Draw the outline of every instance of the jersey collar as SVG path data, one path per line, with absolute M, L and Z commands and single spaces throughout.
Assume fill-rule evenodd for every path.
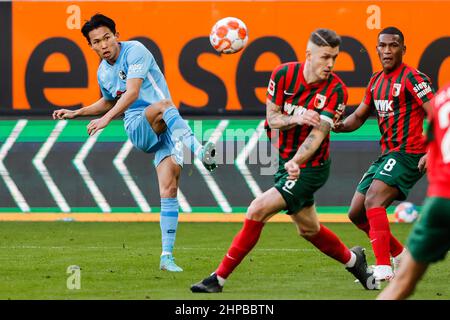
M 395 76 L 398 76 L 401 70 L 402 70 L 405 65 L 403 62 L 396 68 L 396 69 L 391 72 L 387 74 L 384 73 L 384 71 L 382 71 L 383 76 L 386 80 L 387 79 L 391 78 Z

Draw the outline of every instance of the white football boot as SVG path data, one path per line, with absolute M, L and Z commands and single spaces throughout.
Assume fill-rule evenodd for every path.
M 376 281 L 389 281 L 394 277 L 394 273 L 391 266 L 389 265 L 375 265 L 373 269 L 373 275 Z

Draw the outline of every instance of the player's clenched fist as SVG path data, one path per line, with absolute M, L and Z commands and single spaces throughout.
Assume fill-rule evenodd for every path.
M 53 113 L 53 119 L 56 120 L 72 119 L 76 117 L 76 112 L 72 110 L 62 109 L 58 109 L 60 110 L 55 110 Z
M 289 180 L 295 180 L 299 178 L 300 173 L 300 169 L 298 163 L 292 160 L 291 160 L 287 162 L 284 167 L 287 172 L 289 176 L 288 177 Z
M 300 126 L 301 125 L 318 126 L 320 123 L 320 117 L 318 113 L 316 111 L 307 109 L 302 115 L 298 115 L 298 119 L 297 122 Z
M 343 132 L 345 125 L 344 127 L 344 122 L 340 120 L 341 121 L 336 122 L 333 127 L 332 130 L 332 131 L 337 133 L 342 132 Z

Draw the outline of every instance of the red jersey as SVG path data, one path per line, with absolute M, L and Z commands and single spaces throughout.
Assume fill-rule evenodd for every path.
M 363 102 L 372 108 L 375 108 L 377 112 L 378 123 L 381 135 L 380 143 L 383 154 L 396 151 L 414 154 L 426 153 L 426 140 L 423 134 L 423 123 L 426 113 L 422 106 L 426 102 L 432 99 L 434 94 L 434 90 L 431 84 L 429 77 L 417 70 L 402 63 L 397 69 L 387 75 L 382 71 L 375 73 L 371 78 L 365 94 Z
M 282 108 L 282 113 L 286 115 L 302 114 L 308 109 L 314 110 L 320 114 L 320 118 L 333 124 L 343 112 L 348 97 L 347 88 L 338 76 L 332 73 L 327 80 L 312 84 L 307 84 L 303 76 L 304 64 L 297 62 L 290 62 L 279 65 L 272 73 L 267 90 L 267 98 L 275 104 Z M 279 130 L 279 138 L 276 147 L 278 148 L 280 157 L 283 161 L 287 161 L 293 158 L 301 144 L 302 144 L 313 128 L 312 126 L 304 125 L 299 125 L 287 130 Z M 329 134 L 323 141 L 318 149 L 315 153 L 301 168 L 322 165 L 329 157 Z M 274 142 L 274 132 L 270 128 L 266 118 L 265 126 L 269 139 Z
M 450 83 L 443 88 L 439 92 L 432 101 L 429 116 L 430 123 L 429 132 L 429 141 L 428 168 L 427 172 L 429 183 L 428 192 L 428 196 L 450 198 Z

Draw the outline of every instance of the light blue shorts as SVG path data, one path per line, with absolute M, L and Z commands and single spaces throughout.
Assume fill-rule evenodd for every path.
M 145 109 L 128 121 L 128 125 L 126 129 L 127 134 L 130 140 L 135 147 L 147 153 L 155 153 L 154 164 L 156 168 L 162 160 L 169 156 L 173 155 L 173 157 L 182 168 L 183 164 L 183 146 L 181 142 L 177 143 L 177 146 L 173 143 L 168 130 L 158 135 L 154 132 L 145 115 Z

